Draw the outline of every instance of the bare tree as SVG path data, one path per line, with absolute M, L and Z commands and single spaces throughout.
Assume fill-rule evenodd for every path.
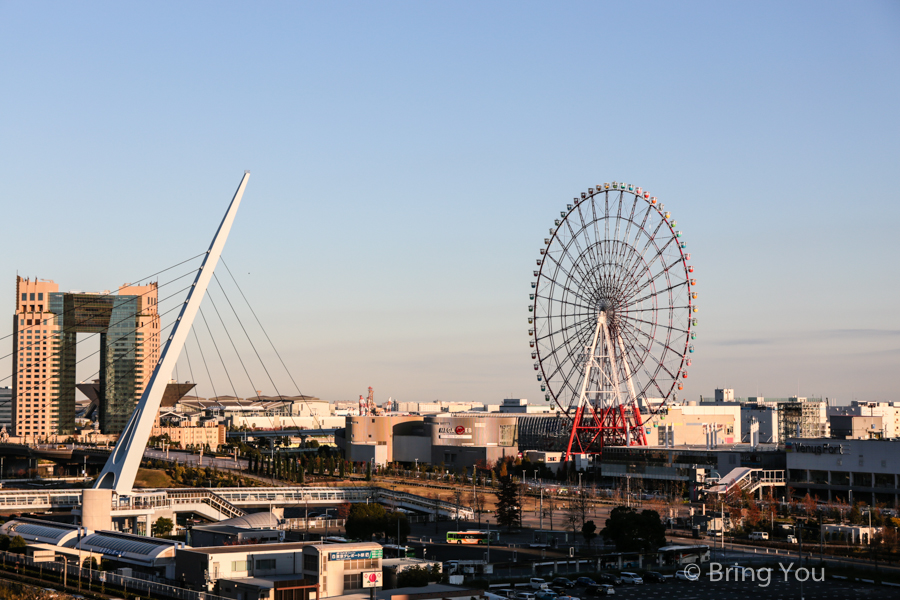
M 477 515 L 479 530 L 481 526 L 481 514 L 485 512 L 486 500 L 486 494 L 483 490 L 481 491 L 475 491 L 473 501 L 473 507 Z

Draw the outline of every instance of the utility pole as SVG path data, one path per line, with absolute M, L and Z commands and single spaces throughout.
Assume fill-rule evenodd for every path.
M 454 491 L 456 503 L 456 530 L 459 531 L 459 517 L 460 499 L 461 493 L 459 489 Z

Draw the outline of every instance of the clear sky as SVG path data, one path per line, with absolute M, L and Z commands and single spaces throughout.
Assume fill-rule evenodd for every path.
M 529 355 L 526 310 L 533 265 L 548 229 L 567 201 L 592 185 L 613 180 L 633 182 L 660 197 L 680 223 L 697 269 L 700 335 L 684 394 L 691 399 L 725 385 L 741 396 L 820 395 L 847 400 L 900 400 L 895 380 L 900 369 L 900 275 L 897 224 L 900 219 L 900 3 L 818 2 L 602 2 L 54 3 L 0 2 L 0 167 L 4 225 L 1 255 L 0 336 L 11 332 L 15 274 L 56 280 L 63 290 L 107 290 L 204 251 L 245 168 L 253 174 L 224 255 L 304 392 L 330 400 L 353 399 L 372 385 L 377 399 L 498 401 L 504 397 L 541 398 Z M 253 394 L 245 378 L 235 378 L 239 394 Z M 8 376 L 12 364 L 0 360 L 0 377 Z M 295 391 L 276 375 L 282 393 Z

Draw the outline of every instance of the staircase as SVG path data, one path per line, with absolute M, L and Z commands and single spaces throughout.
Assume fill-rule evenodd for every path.
M 721 494 L 736 494 L 745 492 L 751 494 L 764 487 L 783 487 L 785 483 L 785 475 L 783 470 L 769 470 L 741 467 L 732 470 L 708 489 L 708 493 Z
M 197 512 L 216 520 L 221 520 L 245 516 L 247 513 L 218 495 L 209 490 L 203 489 L 168 489 L 167 494 L 168 498 L 172 506 L 182 506 L 191 504 L 195 504 L 209 507 L 222 516 L 203 514 L 208 512 L 200 508 Z

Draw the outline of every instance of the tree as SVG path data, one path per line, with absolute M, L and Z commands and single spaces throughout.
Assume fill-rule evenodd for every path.
M 604 539 L 611 540 L 615 545 L 617 550 L 621 552 L 651 551 L 665 545 L 665 528 L 657 512 L 650 510 L 645 510 L 640 513 L 629 507 L 619 506 L 612 510 L 604 528 L 601 532 Z
M 425 587 L 429 584 L 430 569 L 418 566 L 414 566 L 397 573 L 396 582 L 396 587 L 400 588 L 411 587 Z
M 596 525 L 593 520 L 589 520 L 584 523 L 582 530 L 582 535 L 590 548 L 595 537 L 597 537 L 597 529 Z
M 27 546 L 25 540 L 21 536 L 17 535 L 12 538 L 10 542 L 8 552 L 16 554 L 24 554 Z
M 371 462 L 367 462 L 366 465 L 366 471 L 365 480 L 367 481 L 371 481 L 372 479 L 372 471 Z
M 342 459 L 341 458 L 339 465 L 339 475 L 341 479 L 344 479 L 346 475 L 346 461 Z
M 161 517 L 152 525 L 152 536 L 164 536 L 170 534 L 174 527 L 172 519 Z
M 432 577 L 432 570 L 426 567 L 414 566 L 401 571 L 397 576 L 397 588 L 414 587 L 424 587 L 428 585 Z
M 495 492 L 497 498 L 496 509 L 496 517 L 498 525 L 506 526 L 508 530 L 521 525 L 521 504 L 519 498 L 519 492 L 517 483 L 511 477 L 507 476 L 500 479 L 500 486 L 497 492 Z

